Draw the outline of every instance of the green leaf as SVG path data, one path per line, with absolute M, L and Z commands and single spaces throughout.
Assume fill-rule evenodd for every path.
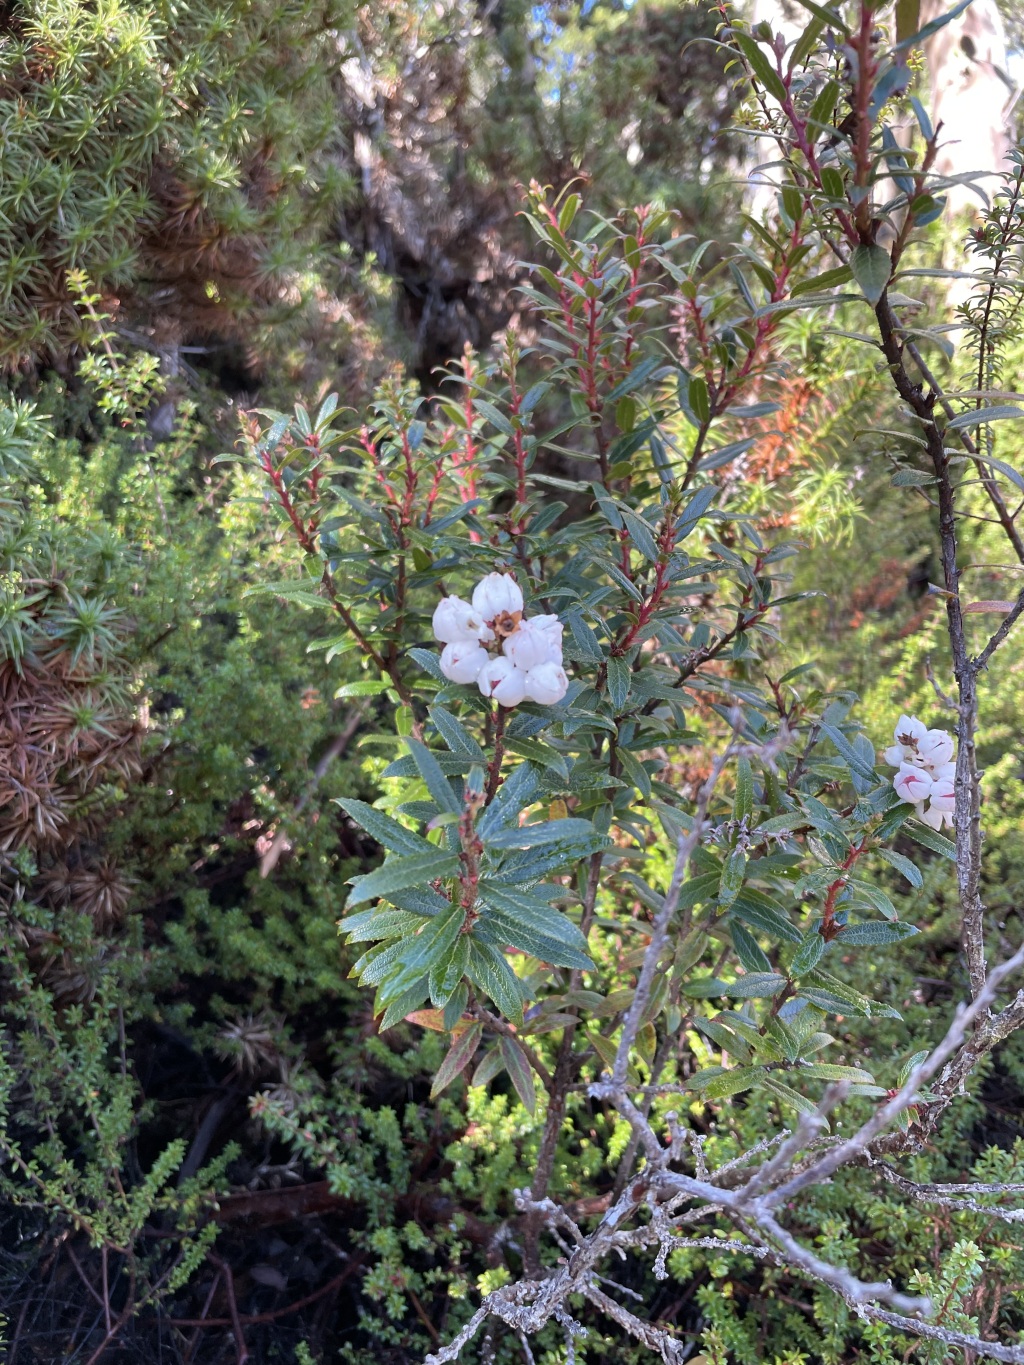
M 494 946 L 480 942 L 471 936 L 470 947 L 470 956 L 467 973 L 473 983 L 487 994 L 505 1017 L 518 1024 L 522 1023 L 524 999 L 524 994 L 522 985 L 511 969 L 503 954 Z
M 524 1051 L 514 1039 L 504 1036 L 500 1040 L 501 1055 L 510 1078 L 521 1101 L 530 1114 L 535 1112 L 536 1094 L 533 1079 L 533 1073 Z
M 916 487 L 930 485 L 937 481 L 934 476 L 923 471 L 905 468 L 896 471 L 890 481 L 892 487 Z
M 955 862 L 956 858 L 956 847 L 954 843 L 929 827 L 918 822 L 908 820 L 903 826 L 904 832 L 921 845 Z
M 950 420 L 947 425 L 947 430 L 961 430 L 997 421 L 1024 418 L 1024 409 L 1011 405 L 997 405 L 970 410 L 960 414 Z
M 853 249 L 850 259 L 850 265 L 853 275 L 866 299 L 873 307 L 879 302 L 888 284 L 891 273 L 891 260 L 889 255 L 881 246 L 860 244 Z
M 923 884 L 923 878 L 922 874 L 912 861 L 901 854 L 889 849 L 877 849 L 878 855 L 900 872 L 913 887 L 920 888 Z
M 988 454 L 977 452 L 971 458 L 989 466 L 1010 480 L 1019 490 L 1024 491 L 1024 475 L 1008 463 Z
M 712 1077 L 701 1089 L 702 1096 L 708 1100 L 721 1099 L 744 1092 L 765 1078 L 766 1072 L 764 1066 L 737 1068 Z M 696 1086 L 700 1079 L 701 1072 L 691 1082 Z
M 919 932 L 915 926 L 904 922 L 866 922 L 845 927 L 837 937 L 836 943 L 846 946 L 881 946 L 903 941 Z
M 615 402 L 622 397 L 630 393 L 644 383 L 664 362 L 663 357 L 650 357 L 637 364 L 630 372 L 607 396 L 605 400 L 608 403 Z
M 637 789 L 646 800 L 650 799 L 653 789 L 650 775 L 640 759 L 628 749 L 620 747 L 617 751 L 619 760 L 622 766 L 623 773 Z
M 564 617 L 568 624 L 574 640 L 584 657 L 597 662 L 604 662 L 604 654 L 599 641 L 591 628 L 577 611 L 567 611 Z
M 506 416 L 496 407 L 488 401 L 478 398 L 473 401 L 474 408 L 483 416 L 499 431 L 504 435 L 511 436 L 515 433 L 512 424 Z
M 397 999 L 390 1004 L 384 1012 L 379 1027 L 380 1032 L 386 1031 L 400 1022 L 410 1013 L 414 1011 L 422 1005 L 427 995 L 427 980 L 425 976 L 411 986 Z
M 426 885 L 438 878 L 453 875 L 458 869 L 459 863 L 457 855 L 440 850 L 434 850 L 429 853 L 418 853 L 414 855 L 388 859 L 381 867 L 368 874 L 350 879 L 353 888 L 348 900 L 348 907 L 370 900 L 387 896 L 391 892 L 419 885 Z
M 806 934 L 792 961 L 789 974 L 793 977 L 801 977 L 812 970 L 817 965 L 825 949 L 825 942 L 817 930 L 812 930 Z
M 872 764 L 868 763 L 853 747 L 839 729 L 835 726 L 822 721 L 819 728 L 830 740 L 840 755 L 850 767 L 851 771 L 859 776 L 865 781 L 871 783 L 876 781 L 877 777 Z
M 702 376 L 694 376 L 689 379 L 688 392 L 688 401 L 690 407 L 700 424 L 705 425 L 710 421 L 710 404 L 707 384 Z
M 625 706 L 630 690 L 632 674 L 629 666 L 623 658 L 616 656 L 610 656 L 607 661 L 607 682 L 609 698 L 613 707 L 618 714 Z
M 428 708 L 431 720 L 452 752 L 470 757 L 478 764 L 486 765 L 487 759 L 485 753 L 478 743 L 455 717 L 442 707 L 436 705 Z
M 746 885 L 740 892 L 730 907 L 729 914 L 772 938 L 797 943 L 802 941 L 802 934 L 788 919 L 781 905 L 766 894 Z
M 465 973 L 469 954 L 469 941 L 467 935 L 461 933 L 431 962 L 428 977 L 429 994 L 433 1005 L 439 1009 L 444 1008 L 455 992 Z
M 460 936 L 465 920 L 465 912 L 462 906 L 453 902 L 448 909 L 427 922 L 418 934 L 399 944 L 400 954 L 393 972 L 382 977 L 378 997 L 380 1004 L 389 1003 L 400 993 L 411 985 L 422 974 L 447 961 L 450 949 Z M 369 977 L 367 970 L 363 975 Z
M 733 998 L 752 999 L 769 998 L 779 993 L 787 985 L 787 978 L 775 972 L 759 972 L 747 974 L 727 986 L 724 993 Z
M 345 798 L 335 798 L 336 803 L 359 825 L 386 849 L 408 855 L 425 854 L 434 855 L 439 851 L 426 840 L 405 828 L 389 816 L 361 801 Z
M 749 816 L 753 811 L 754 791 L 752 769 L 749 759 L 744 756 L 738 760 L 737 767 L 736 786 L 733 809 L 733 820 L 741 821 Z
M 833 994 L 820 988 L 801 986 L 797 999 L 805 999 L 810 1003 L 827 1013 L 841 1016 L 853 1014 L 863 1015 L 868 1012 L 854 1002 L 844 1000 Z
M 490 882 L 480 882 L 481 916 L 473 930 L 476 935 L 480 926 L 493 931 L 499 942 L 493 946 L 509 945 L 552 965 L 582 970 L 591 970 L 594 964 L 587 951 L 587 943 L 578 927 L 565 916 L 547 906 L 523 896 L 518 896 Z
M 339 931 L 345 935 L 347 944 L 410 937 L 422 927 L 424 917 L 401 909 L 376 908 L 348 915 L 339 923 Z
M 675 542 L 677 548 L 697 526 L 707 512 L 721 490 L 714 484 L 710 484 L 696 492 L 681 513 L 674 528 Z
M 643 518 L 624 506 L 618 504 L 618 510 L 629 535 L 630 541 L 649 562 L 658 563 L 659 553 L 654 532 L 650 524 Z
M 431 795 L 441 810 L 454 814 L 461 815 L 462 807 L 435 756 L 423 743 L 410 736 L 405 741 L 417 768 Z
M 820 19 L 828 27 L 837 30 L 845 36 L 849 36 L 850 30 L 841 17 L 833 7 L 820 5 L 814 0 L 798 0 L 799 5 Z
M 746 854 L 738 849 L 731 852 L 725 864 L 720 880 L 718 898 L 720 907 L 724 912 L 734 902 L 743 884 L 747 863 Z
M 803 282 L 794 286 L 790 292 L 790 297 L 795 298 L 805 293 L 812 292 L 817 293 L 850 281 L 853 276 L 849 266 L 844 265 L 834 269 L 822 272 Z
M 576 818 L 567 818 L 553 821 L 501 829 L 489 835 L 485 841 L 489 847 L 497 849 L 527 849 L 557 843 L 572 843 L 591 840 L 595 827 L 588 821 Z
M 756 78 L 764 87 L 766 91 L 775 97 L 781 104 L 787 100 L 786 87 L 761 46 L 749 35 L 735 28 L 731 33 L 732 38 L 742 53 Z
M 746 971 L 758 973 L 771 973 L 773 969 L 770 961 L 751 934 L 740 924 L 733 924 L 730 931 L 735 949 L 740 962 Z
M 775 1076 L 769 1075 L 763 1082 L 763 1088 L 767 1090 L 779 1100 L 795 1109 L 799 1112 L 812 1114 L 817 1112 L 817 1104 L 811 1099 L 800 1094 L 789 1086 L 778 1080 Z
M 430 1093 L 431 1100 L 442 1093 L 469 1064 L 473 1058 L 483 1034 L 483 1024 L 475 1021 L 457 1037 L 442 1062 L 434 1079 Z
M 709 977 L 687 982 L 682 988 L 683 994 L 692 999 L 701 999 L 716 998 L 726 994 L 730 989 L 728 985 L 720 979 L 715 977 Z
M 887 919 L 893 921 L 898 920 L 898 914 L 891 900 L 885 892 L 871 883 L 859 879 L 849 878 L 848 886 L 858 899 L 864 900 Z
M 343 684 L 334 693 L 335 699 L 342 699 L 355 696 L 369 696 L 378 695 L 394 686 L 390 679 L 385 678 L 374 680 L 366 679 Z
M 564 779 L 568 780 L 569 772 L 564 755 L 551 746 L 540 741 L 532 739 L 506 739 L 505 746 L 507 750 L 541 767 L 554 771 Z
M 834 1081 L 850 1081 L 870 1084 L 874 1084 L 874 1078 L 870 1073 L 858 1068 L 836 1064 L 820 1063 L 800 1065 L 797 1073 L 805 1077 Z

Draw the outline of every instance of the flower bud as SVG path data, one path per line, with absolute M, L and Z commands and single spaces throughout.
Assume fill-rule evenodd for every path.
M 450 681 L 461 684 L 475 683 L 481 671 L 490 659 L 487 652 L 476 640 L 471 638 L 453 641 L 447 644 L 441 654 L 440 667 L 443 674 Z
M 504 639 L 503 652 L 519 669 L 528 670 L 542 663 L 555 663 L 560 665 L 562 661 L 562 624 L 555 615 L 542 615 L 521 621 L 515 631 Z
M 443 598 L 435 609 L 432 620 L 433 631 L 436 639 L 446 644 L 468 639 L 479 642 L 493 639 L 493 633 L 486 626 L 481 615 L 467 602 L 455 595 Z
M 903 745 L 892 745 L 884 751 L 883 758 L 885 763 L 898 768 L 903 762 L 907 761 L 909 751 L 905 749 Z
M 524 603 L 522 592 L 512 576 L 508 574 L 491 573 L 481 580 L 474 590 L 472 597 L 473 608 L 485 622 L 490 623 L 503 614 L 513 615 L 522 612 Z
M 486 697 L 493 698 L 506 708 L 514 707 L 524 701 L 526 675 L 524 671 L 515 666 L 508 658 L 498 656 L 488 661 L 481 671 L 477 681 L 480 692 Z
M 541 705 L 553 705 L 564 697 L 568 688 L 568 678 L 560 664 L 549 662 L 542 662 L 526 672 L 525 688 L 526 699 Z
M 931 767 L 940 767 L 948 763 L 952 759 L 954 751 L 954 742 L 952 736 L 942 729 L 931 729 L 922 737 L 918 739 L 917 748 L 918 757 Z
M 902 800 L 915 805 L 930 796 L 933 784 L 933 778 L 921 769 L 905 762 L 893 779 L 893 787 Z
M 902 714 L 894 730 L 894 738 L 897 744 L 915 750 L 919 740 L 923 739 L 927 732 L 927 727 L 918 718 Z
M 952 812 L 955 808 L 955 787 L 954 780 L 950 777 L 940 777 L 935 779 L 930 796 L 930 802 L 932 809 L 944 812 Z

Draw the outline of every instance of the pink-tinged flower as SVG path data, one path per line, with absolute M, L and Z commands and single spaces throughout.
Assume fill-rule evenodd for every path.
M 481 670 L 477 682 L 480 692 L 486 697 L 493 698 L 506 708 L 514 707 L 524 701 L 525 693 L 526 673 L 517 667 L 507 658 L 500 656 L 489 660 Z
M 954 751 L 954 742 L 952 736 L 942 729 L 930 729 L 917 743 L 917 756 L 930 767 L 935 768 L 945 765 L 952 759 Z
M 902 800 L 911 804 L 918 804 L 929 797 L 933 784 L 933 778 L 921 769 L 905 762 L 893 779 L 893 787 Z
M 953 827 L 953 812 L 940 809 L 932 801 L 927 808 L 919 807 L 917 813 L 919 820 L 938 832 L 943 826 Z
M 463 639 L 448 643 L 442 652 L 440 660 L 440 667 L 443 674 L 450 681 L 461 684 L 475 683 L 481 671 L 490 659 L 486 651 L 475 639 Z
M 886 764 L 896 767 L 907 761 L 912 752 L 899 745 L 893 745 L 886 749 L 883 755 L 883 759 Z
M 955 808 L 955 785 L 953 777 L 937 777 L 934 782 L 930 796 L 930 804 L 933 809 L 944 812 L 952 812 Z
M 525 689 L 526 699 L 541 705 L 551 705 L 561 700 L 566 694 L 568 687 L 568 679 L 561 665 L 551 662 L 543 662 L 526 672 Z
M 504 639 L 503 652 L 519 669 L 528 670 L 544 663 L 555 663 L 560 665 L 562 661 L 562 624 L 556 615 L 541 615 L 520 621 L 515 631 Z
M 956 772 L 956 762 L 949 762 L 931 772 L 935 782 L 946 779 L 953 782 Z
M 494 640 L 493 632 L 486 626 L 482 617 L 471 604 L 453 595 L 441 599 L 433 614 L 432 624 L 435 638 L 446 644 L 468 639 L 476 642 Z
M 515 580 L 510 574 L 499 574 L 495 572 L 488 575 L 479 582 L 472 595 L 472 606 L 485 622 L 489 623 L 506 614 L 510 615 L 521 614 L 524 606 L 523 594 Z
M 915 716 L 909 716 L 904 713 L 896 723 L 896 728 L 893 732 L 893 739 L 898 743 L 909 749 L 916 749 L 918 740 L 924 739 L 929 727 Z

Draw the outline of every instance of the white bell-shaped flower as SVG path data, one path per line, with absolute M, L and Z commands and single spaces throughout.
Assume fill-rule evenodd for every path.
M 503 641 L 503 652 L 519 669 L 528 670 L 542 663 L 562 664 L 562 624 L 556 615 L 542 615 L 522 620 L 516 630 Z
M 893 787 L 902 800 L 911 804 L 917 804 L 928 798 L 932 790 L 933 780 L 931 776 L 920 768 L 904 762 L 893 779 Z
M 935 768 L 941 767 L 946 764 L 952 759 L 954 751 L 954 740 L 948 732 L 940 729 L 930 729 L 917 742 L 917 756 L 930 767 Z
M 461 684 L 470 684 L 476 682 L 482 669 L 490 661 L 487 652 L 477 640 L 471 638 L 457 640 L 446 644 L 440 659 L 440 667 L 443 674 L 450 681 Z
M 918 742 L 924 738 L 927 733 L 927 727 L 918 718 L 903 714 L 899 719 L 894 731 L 894 737 L 896 744 L 916 752 Z
M 479 612 L 470 604 L 457 596 L 453 595 L 442 599 L 434 611 L 432 621 L 433 631 L 436 639 L 446 644 L 462 640 L 488 641 L 494 638 Z
M 543 662 L 530 669 L 525 675 L 525 699 L 541 705 L 553 705 L 564 697 L 568 689 L 568 677 L 559 663 Z
M 933 809 L 944 812 L 952 812 L 955 808 L 955 785 L 952 777 L 939 777 L 934 781 L 930 796 L 930 804 Z
M 926 808 L 920 806 L 917 811 L 918 818 L 925 824 L 937 831 L 941 830 L 943 827 L 952 828 L 954 824 L 954 817 L 952 811 L 941 808 L 931 801 Z
M 483 696 L 497 700 L 501 706 L 509 708 L 519 705 L 525 698 L 526 674 L 507 658 L 499 656 L 488 661 L 481 671 L 477 680 L 477 684 Z
M 522 592 L 515 580 L 510 574 L 500 574 L 495 572 L 486 576 L 475 588 L 472 597 L 472 606 L 485 622 L 491 623 L 497 618 L 505 614 L 514 615 L 522 612 L 524 604 Z
M 908 755 L 912 752 L 899 745 L 892 745 L 884 751 L 883 758 L 885 763 L 898 768 L 902 763 L 908 761 Z

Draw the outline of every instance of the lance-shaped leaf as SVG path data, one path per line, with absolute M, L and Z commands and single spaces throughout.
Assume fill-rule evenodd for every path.
M 514 1039 L 504 1036 L 500 1040 L 500 1048 L 505 1067 L 520 1099 L 530 1114 L 535 1112 L 536 1096 L 531 1067 L 523 1050 Z
M 471 936 L 469 962 L 467 968 L 467 974 L 474 985 L 486 993 L 505 1017 L 518 1024 L 522 1023 L 525 998 L 522 984 L 512 971 L 501 951 L 493 945 L 482 942 L 475 936 Z
M 590 822 L 575 817 L 558 820 L 503 829 L 488 835 L 485 841 L 487 846 L 496 849 L 526 849 L 558 843 L 573 844 L 587 842 L 593 837 L 594 827 Z
M 471 1062 L 475 1054 L 483 1033 L 483 1024 L 476 1021 L 458 1036 L 443 1060 L 434 1079 L 429 1096 L 433 1098 L 442 1093 Z
M 865 297 L 873 307 L 878 303 L 888 284 L 891 272 L 891 260 L 889 254 L 883 248 L 876 245 L 861 245 L 855 247 L 851 253 L 850 266 L 855 279 Z
M 442 811 L 461 815 L 461 804 L 445 775 L 436 756 L 421 742 L 408 736 L 405 741 L 418 770 L 434 800 Z
M 439 849 L 430 852 L 390 858 L 379 868 L 368 874 L 351 879 L 353 888 L 348 901 L 349 907 L 370 900 L 387 897 L 390 893 L 412 887 L 422 883 L 428 884 L 435 879 L 452 875 L 458 870 L 458 856 Z
M 388 815 L 361 801 L 345 798 L 336 798 L 336 803 L 375 840 L 388 850 L 408 855 L 437 853 L 436 848 L 420 836 L 402 826 Z
M 587 943 L 579 928 L 569 919 L 538 899 L 483 879 L 480 884 L 481 917 L 477 924 L 491 926 L 500 941 L 556 966 L 589 970 L 594 965 L 587 952 Z

